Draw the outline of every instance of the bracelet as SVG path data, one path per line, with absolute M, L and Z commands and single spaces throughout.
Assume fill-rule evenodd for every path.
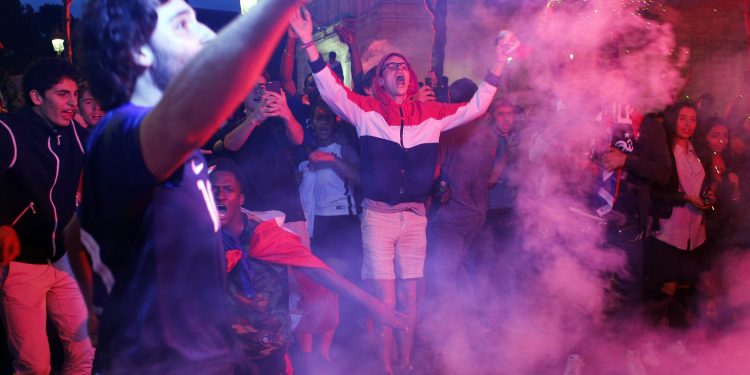
M 301 48 L 304 49 L 306 49 L 314 45 L 315 44 L 314 40 L 310 40 L 309 42 L 303 43 L 301 44 Z

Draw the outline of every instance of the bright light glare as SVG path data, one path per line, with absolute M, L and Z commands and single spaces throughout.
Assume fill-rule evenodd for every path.
M 258 4 L 258 0 L 240 0 L 240 6 L 242 15 L 243 14 L 247 13 L 251 8 Z
M 52 43 L 53 49 L 58 55 L 62 53 L 64 50 L 64 39 L 55 38 L 57 39 L 52 39 Z

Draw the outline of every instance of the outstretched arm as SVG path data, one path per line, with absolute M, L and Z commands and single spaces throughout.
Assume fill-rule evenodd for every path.
M 374 317 L 384 324 L 397 328 L 406 328 L 404 315 L 394 310 L 387 307 L 381 302 L 374 297 L 359 288 L 338 274 L 330 270 L 319 268 L 296 268 L 305 273 L 317 282 L 332 291 L 341 295 L 345 295 L 364 306 Z
M 508 60 L 503 48 L 503 41 L 495 45 L 495 60 L 488 70 L 488 72 L 484 79 L 480 84 L 476 92 L 469 102 L 456 107 L 451 105 L 446 106 L 449 110 L 455 112 L 442 119 L 440 125 L 443 132 L 468 123 L 477 118 L 486 112 L 495 94 L 500 83 L 500 77 Z
M 181 71 L 168 86 L 160 102 L 146 117 L 140 127 L 139 132 L 142 153 L 147 169 L 160 181 L 164 181 L 188 158 L 191 153 L 205 143 L 239 104 L 251 89 L 264 68 L 287 25 L 287 21 L 299 4 L 301 0 L 264 0 L 251 12 L 238 18 L 230 24 L 213 40 L 208 43 Z M 206 27 L 197 22 L 193 12 L 188 24 L 192 27 Z
M 307 10 L 301 8 L 301 11 L 295 12 L 290 21 L 290 25 L 301 41 L 310 62 L 310 65 L 321 97 L 332 110 L 345 121 L 350 123 L 357 127 L 362 123 L 361 118 L 365 112 L 361 106 L 362 102 L 366 100 L 366 98 L 356 94 L 350 90 L 334 77 L 333 73 L 322 58 L 319 52 L 313 42 L 312 32 L 313 28 L 313 23 Z

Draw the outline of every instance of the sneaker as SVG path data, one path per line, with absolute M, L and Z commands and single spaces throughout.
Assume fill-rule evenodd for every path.
M 636 350 L 627 350 L 626 355 L 626 360 L 628 371 L 628 375 L 647 375 L 645 368 L 643 364 L 640 352 Z
M 568 356 L 568 357 L 565 369 L 563 375 L 582 375 L 582 370 L 585 365 L 583 360 L 581 356 L 577 354 L 572 354 Z

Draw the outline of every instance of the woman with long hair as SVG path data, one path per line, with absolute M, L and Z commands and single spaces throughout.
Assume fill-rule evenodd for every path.
M 665 125 L 667 132 L 667 138 L 672 160 L 672 173 L 668 184 L 662 187 L 653 187 L 652 192 L 653 235 L 647 239 L 645 251 L 645 277 L 652 316 L 658 323 L 665 317 L 671 327 L 684 327 L 688 325 L 688 299 L 704 268 L 706 230 L 703 213 L 715 203 L 705 187 L 709 174 L 699 158 L 693 142 L 698 117 L 695 105 L 689 102 L 681 102 L 665 110 Z
M 725 120 L 718 118 L 712 118 L 699 126 L 696 135 L 697 140 L 696 147 L 703 163 L 709 173 L 709 177 L 706 191 L 708 195 L 715 198 L 715 202 L 706 213 L 707 239 L 713 244 L 712 249 L 713 255 L 717 255 L 718 250 L 730 245 L 733 241 L 733 235 L 736 227 L 735 223 L 737 202 L 741 197 L 740 185 L 738 175 L 734 172 L 730 147 L 731 141 L 731 134 L 730 129 Z

